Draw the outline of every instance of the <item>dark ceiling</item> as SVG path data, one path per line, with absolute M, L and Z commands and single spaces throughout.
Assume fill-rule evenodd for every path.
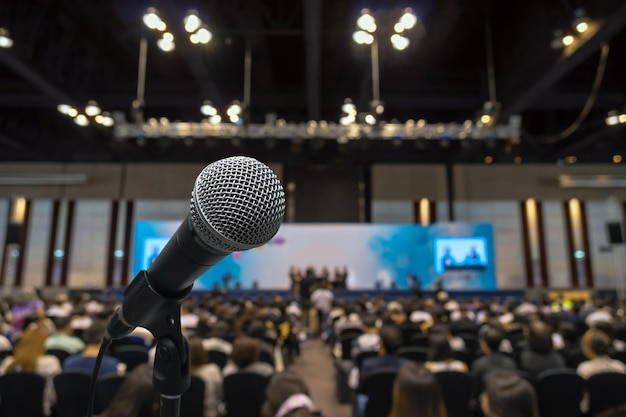
M 167 161 L 207 161 L 242 152 L 269 161 L 343 162 L 482 162 L 487 154 L 497 163 L 542 163 L 554 163 L 575 155 L 577 162 L 611 163 L 614 154 L 626 154 L 624 125 L 605 127 L 604 120 L 609 110 L 624 110 L 626 103 L 626 3 L 622 0 L 415 0 L 411 1 L 301 0 L 157 1 L 103 0 L 1 0 L 0 5 L 0 26 L 9 30 L 15 45 L 10 49 L 0 49 L 0 161 L 136 162 Z M 249 123 L 263 123 L 270 112 L 292 123 L 313 120 L 339 121 L 343 100 L 350 96 L 359 108 L 366 108 L 372 97 L 370 47 L 357 45 L 351 39 L 361 8 L 369 7 L 380 23 L 380 93 L 386 106 L 383 120 L 425 119 L 429 122 L 461 122 L 476 118 L 485 101 L 490 99 L 487 32 L 492 32 L 493 71 L 500 123 L 508 123 L 510 115 L 522 115 L 522 140 L 442 142 L 438 140 L 397 141 L 364 140 L 341 144 L 331 141 L 181 139 L 161 138 L 152 140 L 116 139 L 112 130 L 94 124 L 81 128 L 55 109 L 62 101 L 83 107 L 88 100 L 95 99 L 104 110 L 123 112 L 129 123 L 135 119 L 130 106 L 136 96 L 140 38 L 144 33 L 148 40 L 145 117 L 166 117 L 172 120 L 201 121 L 200 104 L 210 98 L 222 111 L 229 102 L 243 98 L 245 44 L 250 44 L 252 66 Z M 412 7 L 423 23 L 423 33 L 412 35 L 410 47 L 398 52 L 381 40 L 405 7 Z M 566 49 L 556 50 L 550 47 L 554 29 L 570 29 L 576 8 L 584 7 L 593 22 L 591 32 Z M 176 38 L 176 50 L 167 54 L 156 47 L 157 36 L 142 24 L 143 11 L 154 5 Z M 215 37 L 208 45 L 193 45 L 184 36 L 182 21 L 189 9 L 196 9 Z M 565 137 L 557 136 L 578 119 L 584 119 Z M 602 72 L 602 49 L 606 43 L 609 52 Z M 600 68 L 602 79 L 596 92 L 592 86 Z M 580 117 L 590 97 L 595 100 L 587 113 Z

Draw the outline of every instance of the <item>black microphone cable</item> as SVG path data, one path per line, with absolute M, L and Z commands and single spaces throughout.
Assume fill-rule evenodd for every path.
M 88 403 L 87 410 L 87 417 L 93 417 L 93 412 L 96 390 L 96 385 L 101 364 L 105 353 L 108 349 L 112 342 L 111 338 L 105 336 L 100 347 L 94 366 L 90 383 Z

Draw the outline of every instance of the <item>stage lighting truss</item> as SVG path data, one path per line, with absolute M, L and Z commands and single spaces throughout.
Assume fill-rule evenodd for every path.
M 324 121 L 310 121 L 306 123 L 289 123 L 281 119 L 274 123 L 258 124 L 237 124 L 216 122 L 210 118 L 199 122 L 172 122 L 164 118 L 158 119 L 151 119 L 145 124 L 128 123 L 122 120 L 116 121 L 114 128 L 114 134 L 117 139 L 137 139 L 182 138 L 203 139 L 207 138 L 228 139 L 236 138 L 253 139 L 296 139 L 359 140 L 363 139 L 416 140 L 420 139 L 439 140 L 509 140 L 513 137 L 520 137 L 520 124 L 515 123 L 487 126 L 473 123 L 469 120 L 462 124 L 454 123 L 439 123 L 429 124 L 422 120 L 415 121 L 410 120 L 405 123 L 381 123 L 374 125 L 363 123 L 352 123 L 348 125 Z

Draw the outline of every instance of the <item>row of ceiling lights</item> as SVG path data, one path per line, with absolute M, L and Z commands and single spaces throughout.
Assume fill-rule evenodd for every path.
M 107 127 L 112 127 L 114 124 L 114 118 L 107 112 L 103 112 L 96 101 L 91 100 L 87 104 L 84 110 L 84 114 L 79 112 L 77 109 L 68 104 L 59 104 L 56 109 L 61 113 L 73 119 L 76 124 L 84 127 L 90 125 L 90 117 L 98 124 Z
M 394 34 L 390 36 L 390 41 L 393 47 L 398 50 L 405 50 L 410 44 L 409 38 L 402 35 L 405 31 L 413 29 L 418 22 L 418 18 L 409 7 L 407 8 L 394 26 Z M 377 29 L 377 25 L 374 17 L 370 12 L 368 8 L 361 11 L 361 16 L 357 19 L 356 23 L 359 30 L 355 31 L 352 36 L 354 41 L 358 44 L 365 44 L 369 45 L 373 44 L 375 33 Z
M 175 49 L 174 35 L 170 32 L 166 32 L 167 25 L 161 18 L 157 9 L 152 7 L 147 9 L 143 16 L 143 23 L 150 29 L 162 32 L 162 37 L 157 42 L 157 46 L 165 52 L 169 52 Z M 202 23 L 197 11 L 190 11 L 184 19 L 184 29 L 189 35 L 190 41 L 195 44 L 208 44 L 211 40 L 213 36 L 211 32 L 206 25 Z
M 574 11 L 575 16 L 571 25 L 573 29 L 573 32 L 569 30 L 557 29 L 553 32 L 553 39 L 550 46 L 554 49 L 559 49 L 573 45 L 576 41 L 578 36 L 588 31 L 590 27 L 591 22 L 584 8 L 579 8 Z

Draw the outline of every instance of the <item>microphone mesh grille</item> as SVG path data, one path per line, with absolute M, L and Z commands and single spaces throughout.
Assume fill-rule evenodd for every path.
M 236 156 L 217 161 L 205 167 L 196 180 L 191 201 L 191 213 L 193 226 L 197 234 L 208 246 L 224 252 L 231 252 L 245 250 L 260 246 L 267 242 L 277 233 L 285 212 L 285 197 L 283 188 L 278 178 L 270 168 L 253 158 L 241 156 Z

